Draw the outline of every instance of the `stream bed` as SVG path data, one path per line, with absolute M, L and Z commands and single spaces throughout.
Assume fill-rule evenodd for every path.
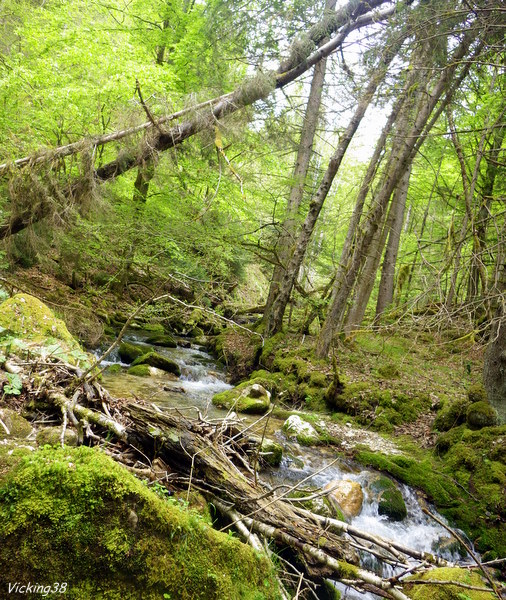
M 407 508 L 407 517 L 401 522 L 390 521 L 386 516 L 378 514 L 378 500 L 370 491 L 369 483 L 378 477 L 378 473 L 345 459 L 335 462 L 337 453 L 334 447 L 304 447 L 287 438 L 281 430 L 283 422 L 278 419 L 270 418 L 267 434 L 283 446 L 284 454 L 281 466 L 264 471 L 263 477 L 271 485 L 289 484 L 293 485 L 305 479 L 304 487 L 320 488 L 337 480 L 345 479 L 358 482 L 365 494 L 361 512 L 349 522 L 356 528 L 400 542 L 404 545 L 420 551 L 435 552 L 448 560 L 462 562 L 462 557 L 458 552 L 448 532 L 440 525 L 423 513 L 417 494 L 414 490 L 402 484 L 398 484 Z M 133 398 L 138 397 L 155 403 L 162 408 L 194 412 L 210 418 L 223 418 L 228 412 L 212 405 L 212 397 L 216 393 L 230 388 L 225 372 L 203 348 L 189 343 L 185 340 L 185 347 L 165 348 L 146 344 L 147 350 L 154 347 L 157 352 L 177 362 L 181 369 L 181 378 L 157 370 L 149 377 L 138 377 L 125 373 L 129 365 L 121 363 L 117 353 L 112 355 L 108 364 L 118 364 L 124 367 L 119 373 L 104 373 L 103 384 L 110 393 L 119 397 Z M 362 593 L 338 584 L 343 600 L 375 600 L 380 597 L 368 592 Z M 362 559 L 362 566 L 384 576 L 394 575 L 392 568 L 379 565 L 371 555 L 365 553 Z M 126 341 L 142 344 L 151 334 L 135 331 L 125 337 Z M 257 420 L 258 416 L 240 415 L 248 426 Z M 431 511 L 444 521 L 431 506 Z

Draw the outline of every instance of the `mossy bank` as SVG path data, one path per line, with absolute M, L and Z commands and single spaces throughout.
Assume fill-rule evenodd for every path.
M 0 477 L 0 588 L 6 597 L 9 583 L 15 582 L 49 584 L 68 581 L 67 598 L 74 600 L 101 598 L 124 600 L 177 599 L 238 599 L 265 600 L 279 598 L 270 564 L 237 539 L 214 530 L 204 518 L 173 501 L 162 498 L 98 450 L 85 447 L 56 449 L 46 447 L 18 458 L 12 469 Z

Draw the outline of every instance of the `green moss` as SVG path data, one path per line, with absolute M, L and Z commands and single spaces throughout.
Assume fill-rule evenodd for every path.
M 487 394 L 484 386 L 480 383 L 477 384 L 474 384 L 469 387 L 467 391 L 467 395 L 470 402 L 473 403 L 478 402 L 487 401 Z
M 236 539 L 213 530 L 197 515 L 160 498 L 124 469 L 97 450 L 81 447 L 76 449 L 40 450 L 23 458 L 0 485 L 0 584 L 5 590 L 9 581 L 66 581 L 69 585 L 67 597 L 77 600 L 92 598 L 155 600 L 166 597 L 188 600 L 193 598 L 218 599 L 224 598 L 257 600 L 278 598 L 276 586 L 269 564 Z
M 54 313 L 43 303 L 33 296 L 26 294 L 17 294 L 0 304 L 0 326 L 8 330 L 9 335 L 3 337 L 0 343 L 8 353 L 14 353 L 20 355 L 30 354 L 40 356 L 45 360 L 49 358 L 57 358 L 74 365 L 85 367 L 89 366 L 88 356 L 82 350 L 78 342 L 72 337 L 63 321 L 55 317 Z
M 280 465 L 282 460 L 283 453 L 283 449 L 281 445 L 277 443 L 272 440 L 266 438 L 263 441 L 260 449 L 262 460 L 268 465 L 276 467 Z
M 401 521 L 407 517 L 407 510 L 401 492 L 396 489 L 390 489 L 384 491 L 380 496 L 378 508 L 378 513 L 381 515 L 386 515 L 391 521 Z
M 312 371 L 309 377 L 309 381 L 310 385 L 315 387 L 322 388 L 326 387 L 328 383 L 327 376 L 323 373 L 319 371 Z
M 414 600 L 493 600 L 497 596 L 492 592 L 486 592 L 478 591 L 451 585 L 432 585 L 428 584 L 416 585 L 410 585 L 409 583 L 404 586 L 403 591 Z M 482 577 L 476 572 L 471 571 L 467 569 L 454 567 L 432 569 L 420 575 L 416 575 L 410 578 L 415 579 L 448 582 L 456 582 L 483 588 L 487 586 Z
M 382 378 L 390 380 L 399 378 L 400 374 L 398 367 L 394 363 L 388 362 L 377 368 L 378 375 Z
M 441 433 L 436 440 L 435 449 L 438 454 L 443 455 L 453 446 L 461 440 L 464 433 L 464 425 L 460 426 L 449 430 L 449 431 Z
M 436 416 L 433 427 L 439 431 L 447 431 L 453 427 L 455 427 L 465 422 L 467 410 L 470 404 L 469 400 L 466 398 L 463 398 L 452 401 L 454 402 L 446 402 Z
M 343 579 L 358 579 L 358 571 L 357 567 L 351 564 L 341 560 L 338 561 L 339 565 L 338 576 Z
M 215 394 L 212 399 L 212 403 L 216 406 L 249 414 L 263 414 L 269 409 L 270 403 L 270 398 L 266 389 L 256 380 L 246 381 L 232 389 Z
M 469 405 L 466 414 L 466 422 L 471 429 L 480 429 L 484 427 L 488 427 L 497 425 L 498 419 L 497 411 L 486 401 L 478 401 Z
M 43 303 L 36 298 L 27 294 L 17 294 L 0 304 L 0 325 L 10 330 L 14 335 L 23 339 L 43 342 L 48 338 L 54 338 L 62 341 L 71 348 L 80 348 L 77 343 L 69 332 L 64 322 L 56 318 L 52 311 Z
M 146 344 L 152 344 L 164 347 L 175 348 L 177 347 L 177 343 L 172 336 L 165 334 L 156 334 L 158 335 L 151 336 L 146 339 Z
M 126 363 L 131 363 L 148 352 L 148 349 L 144 346 L 143 346 L 129 342 L 122 342 L 119 347 L 118 353 L 122 361 Z
M 122 368 L 121 365 L 117 364 L 112 364 L 107 367 L 107 373 L 110 374 L 116 374 L 122 372 Z
M 131 375 L 139 377 L 146 377 L 150 376 L 150 369 L 149 365 L 145 364 L 139 364 L 141 365 L 136 365 L 129 368 L 127 372 L 130 376 Z
M 142 326 L 142 330 L 163 335 L 165 332 L 165 330 L 162 324 L 158 323 L 143 323 Z
M 0 425 L 0 439 L 11 438 L 18 438 L 25 439 L 32 431 L 32 425 L 15 411 L 8 408 L 0 408 L 0 418 L 9 431 L 9 433 L 7 433 L 4 427 Z
M 151 351 L 137 358 L 133 361 L 132 366 L 143 365 L 148 365 L 179 376 L 181 375 L 181 371 L 179 365 L 174 361 L 163 356 L 156 352 Z
M 61 446 L 61 435 L 62 431 L 61 427 L 44 427 L 37 431 L 36 440 L 39 446 L 49 445 L 52 446 Z M 66 428 L 63 441 L 66 446 L 77 446 L 78 442 L 78 436 L 76 431 L 68 428 Z

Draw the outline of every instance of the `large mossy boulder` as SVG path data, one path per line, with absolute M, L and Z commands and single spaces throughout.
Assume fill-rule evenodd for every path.
M 51 310 L 43 302 L 28 294 L 20 293 L 4 301 L 0 306 L 0 326 L 2 333 L 0 344 L 11 353 L 20 354 L 30 353 L 39 356 L 43 359 L 57 358 L 74 365 L 89 366 L 88 357 L 70 333 L 62 320 L 57 318 Z
M 473 587 L 484 588 L 489 584 L 476 572 L 468 569 L 455 567 L 440 568 L 432 569 L 421 574 L 416 574 L 412 579 L 435 582 L 443 582 L 439 585 L 435 584 L 409 584 L 409 579 L 403 590 L 407 596 L 413 600 L 497 600 L 497 596 L 492 592 L 487 592 L 469 589 Z M 468 587 L 463 588 L 456 585 L 450 585 L 450 582 L 463 584 Z
M 271 396 L 270 392 L 261 385 L 257 383 L 244 382 L 234 388 L 218 393 L 213 396 L 212 402 L 215 406 L 248 414 L 264 414 L 269 409 Z
M 466 415 L 466 422 L 470 428 L 476 430 L 481 429 L 484 427 L 496 426 L 498 422 L 498 415 L 496 410 L 486 401 L 478 401 L 469 405 Z
M 230 599 L 269 600 L 279 597 L 270 564 L 238 539 L 214 530 L 204 518 L 172 501 L 161 498 L 114 461 L 96 449 L 81 447 L 58 449 L 44 448 L 19 459 L 17 464 L 0 482 L 0 588 L 6 590 L 11 582 L 67 582 L 66 597 L 78 600 L 105 598 L 112 600 L 159 600 L 165 598 L 185 600 L 200 598 L 215 600 Z
M 407 515 L 407 509 L 401 492 L 390 479 L 384 476 L 380 476 L 379 478 L 371 482 L 369 489 L 377 495 L 378 505 L 378 514 L 387 516 L 390 521 L 401 521 L 405 519 Z
M 173 374 L 179 377 L 181 374 L 180 366 L 174 361 L 161 355 L 157 352 L 151 351 L 137 358 L 132 364 L 133 367 L 140 365 L 148 365 Z
M 125 363 L 129 364 L 133 362 L 138 358 L 146 354 L 147 350 L 145 346 L 129 342 L 122 342 L 119 347 L 118 352 L 120 359 Z

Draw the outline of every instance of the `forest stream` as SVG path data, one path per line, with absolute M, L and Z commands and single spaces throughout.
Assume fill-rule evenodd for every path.
M 345 458 L 335 463 L 336 453 L 333 447 L 305 447 L 286 437 L 282 430 L 283 421 L 273 417 L 269 421 L 267 433 L 283 447 L 283 459 L 279 468 L 268 468 L 262 472 L 263 479 L 273 486 L 284 484 L 292 486 L 304 479 L 309 488 L 323 488 L 332 482 L 344 479 L 358 482 L 364 492 L 364 501 L 360 513 L 349 520 L 352 525 L 364 531 L 401 542 L 405 545 L 419 551 L 436 552 L 442 557 L 450 561 L 468 565 L 471 557 L 464 558 L 446 529 L 424 514 L 416 491 L 406 485 L 398 484 L 407 508 L 407 517 L 399 522 L 390 521 L 387 517 L 378 514 L 378 501 L 369 485 L 379 474 Z M 139 398 L 150 401 L 166 410 L 177 410 L 186 414 L 199 412 L 205 418 L 224 418 L 228 413 L 212 404 L 212 395 L 232 387 L 227 382 L 227 373 L 206 350 L 185 340 L 186 347 L 164 348 L 151 344 L 145 347 L 155 346 L 157 352 L 177 362 L 181 369 L 181 378 L 157 370 L 149 377 L 137 377 L 126 373 L 127 364 L 122 363 L 117 352 L 112 354 L 106 364 L 122 366 L 122 370 L 104 374 L 103 384 L 110 393 L 118 397 Z M 361 565 L 387 578 L 399 572 L 379 562 L 368 554 L 361 553 Z M 373 600 L 381 598 L 373 593 L 355 591 L 340 583 L 334 583 L 341 592 L 344 600 Z M 151 333 L 131 330 L 124 340 L 143 345 Z M 250 425 L 259 419 L 257 415 L 240 415 L 244 425 Z M 445 523 L 445 518 L 431 506 L 429 510 Z M 459 531 L 468 544 L 473 547 L 463 532 Z M 264 429 L 261 421 L 259 429 Z

